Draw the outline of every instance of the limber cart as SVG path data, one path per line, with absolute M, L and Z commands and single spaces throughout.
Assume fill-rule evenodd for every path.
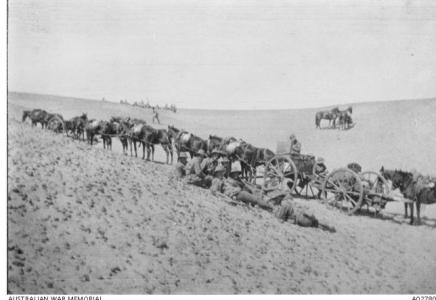
M 319 166 L 315 156 L 308 154 L 291 155 L 291 154 L 285 150 L 289 150 L 289 145 L 285 142 L 279 142 L 277 146 L 277 154 L 265 164 L 264 170 L 263 187 L 264 190 L 280 189 L 289 189 L 290 191 L 300 195 L 305 191 L 307 198 L 309 190 L 315 197 L 315 191 L 318 191 L 318 196 L 321 192 L 324 175 L 318 172 Z
M 287 189 L 297 194 L 301 194 L 304 189 L 306 190 L 306 197 L 309 190 L 315 195 L 314 190 L 318 191 L 317 195 L 321 197 L 323 201 L 335 206 L 341 208 L 349 214 L 352 214 L 364 207 L 373 209 L 376 215 L 385 207 L 388 202 L 395 201 L 406 203 L 412 202 L 406 198 L 392 196 L 390 192 L 390 186 L 383 176 L 376 172 L 368 171 L 357 173 L 348 168 L 339 168 L 327 174 L 321 174 L 317 173 L 318 165 L 317 161 L 313 155 L 291 155 L 288 153 L 280 153 L 278 150 L 278 154 L 267 162 L 264 171 L 263 189 L 267 191 L 277 189 Z

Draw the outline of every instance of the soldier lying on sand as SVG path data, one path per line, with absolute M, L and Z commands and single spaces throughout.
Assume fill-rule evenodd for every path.
M 297 225 L 305 227 L 317 227 L 331 232 L 335 232 L 335 229 L 326 225 L 320 224 L 318 220 L 312 215 L 307 213 L 292 201 L 292 197 L 289 193 L 279 192 L 273 192 L 268 195 L 264 195 L 262 190 L 241 180 L 239 176 L 241 172 L 240 166 L 233 164 L 229 178 L 224 178 L 225 168 L 219 164 L 215 170 L 215 177 L 212 181 L 210 189 L 213 195 L 223 195 L 233 200 L 239 201 L 253 205 L 257 205 L 262 208 L 273 212 L 277 218 L 283 221 L 289 221 Z M 267 202 L 279 202 L 282 204 L 275 206 Z M 286 201 L 282 200 L 286 197 Z

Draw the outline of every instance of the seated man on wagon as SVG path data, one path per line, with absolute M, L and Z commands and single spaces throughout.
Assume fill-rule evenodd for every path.
M 291 144 L 290 149 L 290 155 L 293 156 L 299 156 L 301 153 L 301 144 L 297 139 L 295 134 L 291 134 L 290 137 Z

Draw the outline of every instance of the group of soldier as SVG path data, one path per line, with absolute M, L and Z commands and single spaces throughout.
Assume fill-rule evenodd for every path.
M 173 177 L 183 183 L 209 189 L 213 195 L 224 198 L 234 203 L 243 203 L 261 208 L 272 212 L 282 221 L 287 221 L 303 227 L 318 227 L 322 229 L 334 232 L 334 228 L 321 224 L 313 215 L 308 213 L 294 202 L 290 193 L 276 190 L 266 191 L 254 184 L 247 182 L 241 178 L 241 165 L 239 161 L 230 162 L 225 153 L 217 149 L 212 151 L 209 156 L 201 149 L 188 161 L 188 153 L 180 152 L 176 166 L 175 164 Z M 301 149 L 301 144 L 296 140 L 295 136 L 291 136 L 291 149 L 298 151 Z

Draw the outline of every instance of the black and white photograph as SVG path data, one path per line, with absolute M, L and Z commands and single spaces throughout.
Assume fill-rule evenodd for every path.
M 3 7 L 6 11 L 5 112 L 5 171 L 5 262 L 7 297 L 18 295 L 93 295 L 86 300 L 99 300 L 110 295 L 352 295 L 402 295 L 411 300 L 436 300 L 436 2 L 431 0 L 268 0 L 8 0 Z

